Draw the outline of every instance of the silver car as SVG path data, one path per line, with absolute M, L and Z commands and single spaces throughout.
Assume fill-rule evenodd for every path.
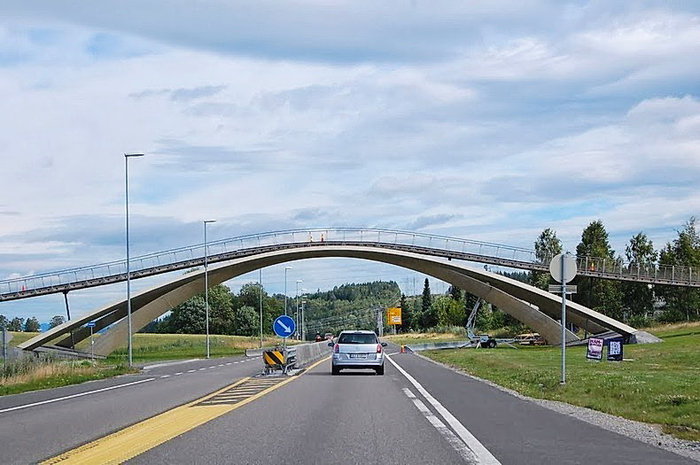
M 335 344 L 331 341 L 328 345 L 333 348 L 332 367 L 331 374 L 335 375 L 339 374 L 340 370 L 346 368 L 370 368 L 375 370 L 378 375 L 384 375 L 384 348 L 388 345 L 385 343 L 380 343 L 376 335 L 373 331 L 343 331 L 339 335 Z

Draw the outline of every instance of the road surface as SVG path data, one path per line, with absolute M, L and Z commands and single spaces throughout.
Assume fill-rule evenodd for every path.
M 139 375 L 44 392 L 0 398 L 0 447 L 3 463 L 33 463 L 50 458 L 88 443 L 81 453 L 95 453 L 112 442 L 114 454 L 137 464 L 195 463 L 210 464 L 242 463 L 253 464 L 299 463 L 419 464 L 438 463 L 525 464 L 630 463 L 693 464 L 697 462 L 619 435 L 515 397 L 412 354 L 392 354 L 383 377 L 368 370 L 346 371 L 331 377 L 328 359 L 299 376 L 266 381 L 254 376 L 262 369 L 261 360 L 239 358 L 197 361 L 150 369 Z M 77 458 L 77 452 L 68 452 L 63 458 Z M 204 397 L 203 401 L 176 407 Z M 30 405 L 58 398 L 56 402 Z

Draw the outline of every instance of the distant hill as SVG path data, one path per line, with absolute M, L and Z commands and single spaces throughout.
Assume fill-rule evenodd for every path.
M 307 334 L 312 335 L 317 331 L 322 334 L 329 332 L 335 334 L 345 329 L 360 329 L 377 330 L 377 312 L 399 303 L 401 292 L 397 283 L 393 281 L 375 281 L 375 282 L 356 284 L 345 284 L 335 287 L 329 291 L 308 294 L 305 298 L 306 302 L 305 320 L 307 321 Z

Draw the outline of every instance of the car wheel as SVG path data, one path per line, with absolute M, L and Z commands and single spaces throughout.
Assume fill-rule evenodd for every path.
M 489 344 L 489 348 L 495 348 L 496 346 L 496 341 L 490 341 Z
M 340 369 L 335 367 L 332 367 L 331 374 L 334 375 L 338 375 L 340 373 Z
M 376 369 L 376 371 L 377 375 L 384 375 L 384 367 L 382 364 L 382 366 Z

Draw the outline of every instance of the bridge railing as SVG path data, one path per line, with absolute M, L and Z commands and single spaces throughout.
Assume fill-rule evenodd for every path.
M 307 243 L 312 242 L 381 244 L 385 246 L 392 244 L 405 247 L 410 246 L 471 255 L 470 259 L 477 261 L 479 257 L 493 261 L 495 259 L 523 268 L 546 270 L 548 266 L 537 261 L 534 251 L 523 248 L 466 239 L 404 231 L 373 228 L 328 228 L 324 229 L 299 229 L 248 235 L 207 242 L 207 253 L 210 257 L 258 247 Z M 0 294 L 8 294 L 69 285 L 75 283 L 110 279 L 114 281 L 126 274 L 126 260 L 118 260 L 106 263 L 27 276 L 0 281 Z M 620 261 L 607 258 L 577 257 L 578 269 L 581 274 L 611 278 L 619 277 L 646 280 L 662 280 L 693 285 L 700 284 L 700 270 L 679 266 L 629 266 Z M 131 273 L 191 261 L 195 267 L 204 257 L 204 244 L 198 244 L 135 257 L 130 260 Z

